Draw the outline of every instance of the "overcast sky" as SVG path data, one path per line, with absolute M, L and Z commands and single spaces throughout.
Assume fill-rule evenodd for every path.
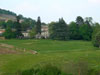
M 34 19 L 37 19 L 38 15 L 39 17 L 40 15 L 42 22 L 46 22 L 47 23 L 52 21 L 56 21 L 60 18 L 63 17 L 68 24 L 71 21 L 75 21 L 75 18 L 78 16 L 82 16 L 83 18 L 88 17 L 93 17 L 94 21 L 99 22 L 100 22 L 100 0 L 0 0 L 0 8 L 7 9 L 13 11 L 18 14 L 21 14 L 26 17 L 30 17 Z

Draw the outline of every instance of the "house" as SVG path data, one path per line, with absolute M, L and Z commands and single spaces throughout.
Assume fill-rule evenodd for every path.
M 22 31 L 22 33 L 24 37 L 25 38 L 29 38 L 30 37 L 29 32 L 25 31 Z
M 48 26 L 44 25 L 42 25 L 41 28 L 41 35 L 40 33 L 36 34 L 35 38 L 39 39 L 43 38 L 47 39 L 45 38 L 49 38 L 49 30 Z
M 30 33 L 29 35 L 30 30 L 26 30 L 28 31 L 22 31 L 22 33 L 25 39 L 26 38 L 30 38 Z
M 45 38 L 49 38 L 49 30 L 48 26 L 42 26 L 41 29 L 41 37 Z

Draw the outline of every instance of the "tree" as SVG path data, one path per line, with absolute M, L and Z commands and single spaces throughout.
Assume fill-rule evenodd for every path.
M 100 30 L 95 36 L 93 41 L 93 45 L 100 48 Z
M 84 24 L 84 19 L 80 16 L 79 15 L 76 19 L 76 23 L 79 27 L 80 26 Z
M 23 36 L 21 32 L 22 30 L 20 22 L 20 16 L 18 16 L 16 17 L 17 21 L 15 23 L 16 34 L 16 38 L 19 38 Z
M 83 40 L 91 40 L 92 36 L 92 30 L 88 24 L 84 24 L 80 27 L 79 31 L 81 36 Z
M 85 20 L 85 24 L 92 25 L 93 25 L 93 24 L 92 20 L 93 21 L 92 17 L 86 17 Z
M 79 40 L 80 38 L 79 28 L 75 22 L 71 22 L 69 25 L 69 29 L 70 39 L 75 40 Z
M 32 29 L 29 33 L 30 37 L 33 38 L 35 37 L 36 33 L 34 28 L 32 28 Z
M 0 21 L 0 28 L 6 29 L 7 25 L 5 22 L 6 21 Z
M 10 28 L 14 28 L 14 22 L 12 20 L 8 20 L 6 23 L 7 28 L 9 25 Z
M 100 24 L 99 23 L 95 23 L 93 29 L 92 38 L 92 42 L 94 46 L 98 47 L 98 46 L 96 42 L 96 37 L 98 32 L 100 32 Z
M 16 36 L 15 31 L 14 33 L 10 27 L 7 27 L 5 33 L 4 31 L 3 36 L 7 39 L 15 38 Z
M 36 24 L 36 21 L 31 19 L 32 18 L 25 18 L 23 22 L 21 24 L 22 30 L 25 31 L 28 29 L 32 29 Z
M 35 29 L 36 30 L 36 34 L 41 34 L 41 21 L 40 17 L 38 17 Z
M 67 25 L 63 19 L 62 17 L 60 20 L 59 18 L 59 22 L 53 22 L 50 24 L 49 25 L 50 29 L 49 27 L 50 37 L 51 39 L 60 40 L 68 40 L 69 38 L 68 26 Z

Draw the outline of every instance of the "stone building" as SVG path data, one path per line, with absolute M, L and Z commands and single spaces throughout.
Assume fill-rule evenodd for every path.
M 41 37 L 45 38 L 49 38 L 49 30 L 48 26 L 42 26 L 41 29 Z

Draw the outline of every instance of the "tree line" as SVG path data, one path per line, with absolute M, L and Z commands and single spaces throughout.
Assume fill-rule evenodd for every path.
M 68 39 L 73 40 L 88 40 L 88 41 L 92 39 L 93 26 L 92 19 L 91 17 L 87 17 L 85 20 L 80 16 L 79 15 L 76 19 L 76 22 L 74 22 L 74 21 L 69 24 L 66 24 L 66 23 L 63 18 L 59 19 L 59 21 L 57 22 L 52 22 L 49 24 L 50 38 L 53 39 L 66 40 L 70 40 Z
M 94 46 L 99 47 L 100 47 L 100 24 L 98 23 L 93 23 L 93 19 L 91 17 L 87 17 L 84 19 L 80 16 L 79 15 L 76 19 L 76 21 L 73 21 L 68 24 L 65 22 L 63 18 L 60 18 L 59 21 L 55 22 L 50 22 L 52 23 L 47 24 L 49 28 L 49 39 L 58 40 L 80 40 L 91 41 L 92 39 Z M 16 21 L 15 22 L 11 21 L 6 22 L 6 23 L 4 22 L 0 25 L 4 25 L 0 27 L 7 29 L 5 30 L 7 31 L 3 34 L 5 38 L 9 39 L 14 38 L 19 38 L 23 37 L 22 32 L 23 31 L 27 31 L 25 30 L 29 29 L 31 30 L 30 33 L 31 38 L 33 38 L 36 36 L 34 35 L 41 34 L 41 25 L 44 24 L 45 26 L 45 23 L 42 23 L 40 17 L 38 17 L 37 21 L 33 20 L 30 18 L 24 18 L 24 21 L 20 22 L 20 21 L 22 17 L 21 15 L 20 15 L 16 17 Z
M 93 19 L 91 17 L 87 17 L 84 19 L 80 16 L 77 17 L 75 22 L 73 21 L 69 23 L 71 24 L 66 24 L 66 23 L 63 18 L 60 18 L 59 21 L 55 22 L 53 22 L 49 23 L 49 27 L 50 39 L 59 40 L 79 40 L 92 41 L 94 46 L 99 47 L 100 47 L 100 24 L 98 23 L 93 23 Z

